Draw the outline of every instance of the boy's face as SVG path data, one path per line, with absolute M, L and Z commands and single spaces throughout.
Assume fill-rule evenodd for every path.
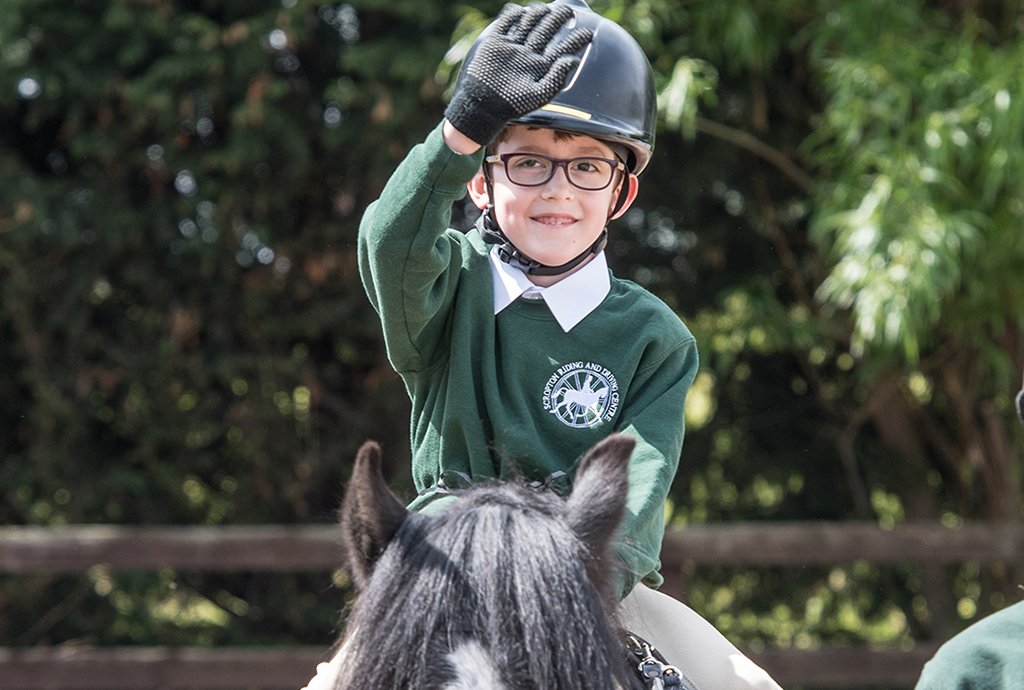
M 616 172 L 612 184 L 601 190 L 587 191 L 570 184 L 563 168 L 557 168 L 549 181 L 539 186 L 526 187 L 515 184 L 508 179 L 503 165 L 498 163 L 490 166 L 492 173 L 495 216 L 506 236 L 519 250 L 540 263 L 556 266 L 570 261 L 592 244 L 603 230 L 615 205 L 622 184 L 629 184 L 630 190 L 626 202 L 616 213 L 615 218 L 626 210 L 636 194 L 636 177 Z M 494 149 L 494 154 L 515 153 L 532 153 L 563 159 L 589 156 L 614 159 L 615 155 L 607 144 L 591 137 L 582 135 L 569 135 L 551 130 L 518 125 L 510 128 L 508 135 Z M 469 184 L 470 195 L 480 208 L 484 208 L 489 200 L 481 172 Z

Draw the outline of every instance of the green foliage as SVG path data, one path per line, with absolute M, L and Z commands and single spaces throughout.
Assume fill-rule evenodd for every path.
M 1024 214 L 1024 101 L 1010 94 L 1021 94 L 1024 44 L 992 42 L 994 30 L 977 17 L 967 16 L 956 27 L 947 14 L 900 3 L 846 3 L 807 31 L 825 92 L 825 110 L 816 132 L 807 142 L 809 158 L 833 174 L 816 196 L 815 237 L 836 263 L 821 289 L 824 301 L 854 312 L 854 345 L 859 351 L 870 344 L 900 347 L 907 358 L 916 362 L 924 347 L 935 347 L 940 319 L 953 329 L 967 327 L 964 321 L 949 323 L 949 306 L 963 287 L 982 300 L 988 314 L 1000 310 L 1004 319 L 1022 314 L 1020 301 L 1000 304 L 991 295 L 1022 294 L 1020 278 L 1006 273 L 980 273 L 978 264 L 995 243 L 1018 261 L 1024 261 L 1019 225 Z M 865 33 L 859 30 L 876 26 L 882 30 Z M 862 15 L 874 13 L 874 25 Z
M 87 522 L 216 524 L 321 521 L 333 515 L 351 455 L 362 439 L 401 426 L 408 413 L 404 393 L 387 365 L 372 312 L 355 273 L 355 223 L 402 152 L 431 126 L 442 106 L 421 65 L 436 64 L 447 45 L 453 16 L 445 9 L 422 3 L 364 3 L 360 6 L 289 0 L 263 3 L 9 2 L 0 21 L 0 367 L 0 495 L 0 517 L 6 524 Z M 31 614 L 2 616 L 0 639 L 31 643 L 59 629 L 67 639 L 101 629 L 100 643 L 155 642 L 157 626 L 146 606 L 167 611 L 165 578 L 144 576 L 115 583 L 109 597 L 85 597 L 51 630 L 33 629 Z M 268 583 L 239 596 L 266 613 L 260 625 L 323 642 L 332 636 L 336 613 L 304 621 L 286 613 L 296 579 L 263 577 Z M 3 582 L 0 600 L 23 600 L 29 611 L 62 610 L 59 581 L 47 589 L 15 579 Z M 197 577 L 187 601 L 216 600 L 225 586 L 212 577 Z M 110 604 L 115 591 L 138 603 L 138 619 Z M 386 439 L 398 462 L 407 435 Z M 410 483 L 404 471 L 395 477 L 399 487 Z

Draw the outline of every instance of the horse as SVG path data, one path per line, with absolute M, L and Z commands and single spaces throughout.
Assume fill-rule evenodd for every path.
M 341 662 L 336 688 L 406 688 L 410 690 L 573 690 L 583 688 L 635 690 L 644 687 L 624 650 L 623 637 L 614 618 L 615 602 L 611 586 L 617 562 L 610 545 L 625 512 L 628 462 L 636 441 L 615 433 L 593 447 L 581 460 L 571 494 L 565 499 L 518 482 L 497 482 L 464 489 L 450 507 L 435 516 L 411 512 L 393 495 L 382 476 L 380 445 L 370 440 L 360 448 L 339 514 L 342 546 L 352 579 L 359 592 L 339 642 Z

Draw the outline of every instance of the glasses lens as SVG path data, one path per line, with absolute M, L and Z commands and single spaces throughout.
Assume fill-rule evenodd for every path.
M 553 169 L 559 163 L 563 162 L 532 154 L 514 154 L 505 159 L 508 178 L 514 183 L 526 186 L 536 186 L 546 183 L 553 175 Z M 612 163 L 604 159 L 580 157 L 564 161 L 569 181 L 576 187 L 586 190 L 598 190 L 607 187 L 611 180 L 615 169 Z
M 613 169 L 612 164 L 606 160 L 591 158 L 576 158 L 570 160 L 567 165 L 569 180 L 576 186 L 585 190 L 594 190 L 601 189 L 607 186 L 611 180 Z
M 529 186 L 543 184 L 552 176 L 553 161 L 538 156 L 526 154 L 518 154 L 506 158 L 506 168 L 509 179 L 514 183 Z

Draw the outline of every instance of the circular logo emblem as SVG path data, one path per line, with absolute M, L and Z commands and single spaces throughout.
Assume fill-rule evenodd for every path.
M 612 419 L 617 411 L 619 400 L 618 383 L 611 371 L 601 365 L 590 362 L 572 362 L 559 367 L 551 376 L 545 385 L 543 399 L 544 409 L 549 412 L 566 425 L 575 428 L 589 428 Z

